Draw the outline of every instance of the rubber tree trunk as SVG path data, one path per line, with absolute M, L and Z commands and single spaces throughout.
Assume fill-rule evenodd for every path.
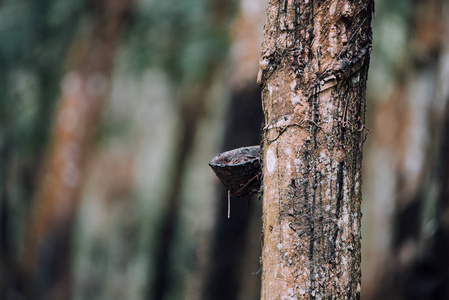
M 263 150 L 263 198 L 262 299 L 356 299 L 360 297 L 361 263 L 361 168 L 363 143 L 369 131 L 365 127 L 365 93 L 372 34 L 370 25 L 374 6 L 373 1 L 350 1 L 346 0 L 324 1 L 274 0 L 269 2 L 267 23 L 265 29 L 258 81 L 262 86 L 262 101 L 265 118 Z
M 397 53 L 401 59 L 385 93 L 373 93 L 372 111 L 373 129 L 369 151 L 366 155 L 367 167 L 376 171 L 365 177 L 368 197 L 366 208 L 369 232 L 364 240 L 366 250 L 364 254 L 365 282 L 362 296 L 364 300 L 378 300 L 449 299 L 449 146 L 449 90 L 446 85 L 449 71 L 449 20 L 447 16 L 449 9 L 449 0 L 417 0 L 409 3 L 411 11 L 403 16 L 408 22 L 404 30 L 404 49 Z M 390 2 L 385 7 L 389 11 L 378 15 L 391 18 Z M 382 186 L 383 190 L 379 194 L 377 186 Z M 377 19 L 379 25 L 383 20 Z
M 63 80 L 61 97 L 55 112 L 52 136 L 48 147 L 45 165 L 35 203 L 33 204 L 23 249 L 23 267 L 27 283 L 32 286 L 26 288 L 30 299 L 69 299 L 71 292 L 71 247 L 72 227 L 80 200 L 79 194 L 82 187 L 87 158 L 109 89 L 115 55 L 121 32 L 125 29 L 135 0 L 117 1 L 109 1 L 99 2 L 93 6 L 94 11 L 91 30 L 86 37 L 82 37 L 73 44 L 73 52 L 69 54 L 71 70 Z

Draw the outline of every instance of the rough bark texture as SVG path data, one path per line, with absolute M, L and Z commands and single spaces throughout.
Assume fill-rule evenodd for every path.
M 262 299 L 359 299 L 361 275 L 360 267 L 361 173 L 362 151 L 363 142 L 368 132 L 364 126 L 365 118 L 365 93 L 371 43 L 371 21 L 374 1 L 284 1 L 270 1 L 258 78 L 258 82 L 263 86 L 262 97 L 265 119 L 263 150 L 263 199 Z

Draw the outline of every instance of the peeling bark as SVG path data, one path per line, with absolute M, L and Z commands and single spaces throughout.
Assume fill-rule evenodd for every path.
M 360 266 L 361 176 L 362 148 L 368 131 L 365 127 L 365 93 L 371 43 L 371 20 L 374 7 L 373 1 L 288 1 L 276 0 L 270 2 L 258 78 L 258 82 L 263 86 L 262 97 L 265 119 L 263 149 L 263 200 L 262 299 L 359 299 L 361 276 Z

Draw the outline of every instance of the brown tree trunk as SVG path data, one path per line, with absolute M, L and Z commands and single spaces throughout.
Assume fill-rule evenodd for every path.
M 408 27 L 402 29 L 407 38 L 404 42 L 404 49 L 394 49 L 396 57 L 402 58 L 391 68 L 395 71 L 385 93 L 373 93 L 371 104 L 373 134 L 366 157 L 367 166 L 374 171 L 367 177 L 366 184 L 368 197 L 366 212 L 369 232 L 365 240 L 364 265 L 366 272 L 363 299 L 399 300 L 404 299 L 449 299 L 449 189 L 449 165 L 448 161 L 449 139 L 449 90 L 447 86 L 447 75 L 449 71 L 449 22 L 447 16 L 449 9 L 449 0 L 419 0 L 412 3 L 413 9 L 407 21 Z M 379 40 L 385 40 L 380 33 Z
M 103 104 L 107 97 L 117 43 L 134 0 L 125 1 L 105 1 L 94 4 L 96 11 L 93 25 L 87 37 L 75 45 L 70 57 L 75 68 L 65 76 L 62 86 L 62 95 L 55 113 L 55 122 L 46 160 L 45 168 L 31 216 L 24 249 L 24 270 L 33 282 L 31 299 L 68 299 L 70 294 L 70 243 L 72 224 L 75 217 L 79 201 L 79 194 L 83 181 L 85 165 L 91 142 L 101 115 Z
M 262 95 L 265 118 L 263 149 L 263 198 L 262 299 L 355 299 L 359 298 L 361 277 L 360 264 L 361 177 L 362 145 L 368 132 L 364 126 L 365 118 L 365 93 L 371 43 L 371 20 L 374 7 L 373 1 L 289 1 L 275 0 L 270 2 L 260 65 L 258 80 L 263 87 Z

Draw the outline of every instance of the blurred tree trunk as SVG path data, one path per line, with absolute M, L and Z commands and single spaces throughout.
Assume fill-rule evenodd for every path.
M 261 251 L 257 248 L 250 251 L 256 255 L 250 257 L 256 262 L 253 270 L 246 270 L 246 274 L 241 274 L 245 258 L 244 251 L 248 241 L 255 235 L 259 241 L 260 228 L 257 228 L 257 232 L 248 232 L 252 218 L 260 219 L 260 215 L 257 215 L 259 203 L 255 203 L 248 208 L 250 197 L 236 198 L 232 197 L 231 202 L 232 211 L 230 220 L 226 218 L 228 193 L 222 188 L 218 205 L 217 220 L 212 238 L 212 244 L 210 264 L 205 277 L 205 284 L 202 299 L 238 299 L 239 292 L 242 288 L 241 281 L 243 276 L 252 276 L 251 272 L 256 272 L 258 267 L 258 255 Z M 260 126 L 263 120 L 260 104 L 260 91 L 257 86 L 253 87 L 248 86 L 243 90 L 233 92 L 229 109 L 224 140 L 224 149 L 228 150 L 239 147 L 251 145 L 257 145 L 260 141 Z M 247 294 L 245 299 L 249 299 Z
M 93 24 L 88 35 L 75 43 L 69 56 L 72 69 L 65 77 L 62 83 L 62 95 L 56 110 L 53 132 L 46 160 L 46 164 L 36 201 L 33 208 L 24 249 L 24 268 L 27 274 L 33 278 L 32 299 L 70 299 L 70 247 L 72 225 L 78 206 L 79 193 L 83 182 L 86 160 L 95 130 L 102 111 L 102 106 L 108 95 L 109 86 L 118 39 L 126 23 L 133 1 L 125 1 L 104 1 L 93 4 L 94 13 Z
M 371 45 L 371 20 L 374 7 L 373 1 L 277 1 L 270 1 L 258 78 L 263 87 L 262 95 L 265 118 L 263 153 L 263 204 L 262 299 L 316 299 L 358 299 L 360 295 L 361 267 L 360 241 L 361 235 L 361 176 L 362 146 L 367 133 L 364 126 L 365 118 L 365 92 Z
M 390 218 L 382 219 L 381 223 L 387 223 L 391 236 L 391 243 L 366 255 L 379 274 L 377 278 L 368 281 L 370 286 L 364 299 L 435 299 L 449 299 L 449 270 L 448 266 L 449 240 L 449 198 L 448 189 L 449 91 L 447 83 L 447 77 L 449 73 L 449 23 L 447 17 L 449 2 L 445 0 L 413 1 L 413 13 L 410 22 L 410 33 L 406 42 L 407 52 L 400 67 L 395 76 L 390 95 L 374 108 L 374 134 L 372 140 L 372 164 L 378 164 L 379 159 L 388 161 L 379 172 L 379 176 L 373 175 L 373 185 L 377 186 L 387 178 L 391 179 L 384 192 L 376 197 L 390 195 L 392 210 Z M 385 211 L 370 212 L 374 220 Z M 379 202 L 374 194 L 374 205 Z
M 179 95 L 179 109 L 178 113 L 180 121 L 180 132 L 178 137 L 176 153 L 174 159 L 174 168 L 170 186 L 165 200 L 166 206 L 163 214 L 156 251 L 154 258 L 155 271 L 156 275 L 154 279 L 150 276 L 150 283 L 146 298 L 158 300 L 166 298 L 170 291 L 170 284 L 174 282 L 174 274 L 169 274 L 172 267 L 172 260 L 170 256 L 175 239 L 175 232 L 179 222 L 179 212 L 182 194 L 181 193 L 183 181 L 185 179 L 187 163 L 192 151 L 200 123 L 203 118 L 206 111 L 207 99 L 208 94 L 213 87 L 215 77 L 218 71 L 223 67 L 222 60 L 210 59 L 204 64 L 204 75 L 200 79 L 192 80 L 188 75 L 181 84 Z M 225 31 L 229 15 L 229 1 L 215 0 L 210 2 L 210 8 L 211 30 L 217 35 L 221 34 Z
M 216 223 L 211 238 L 211 250 L 208 266 L 204 272 L 204 284 L 201 299 L 260 299 L 260 274 L 255 275 L 260 266 L 260 248 L 261 208 L 260 201 L 252 200 L 251 206 L 249 197 L 231 199 L 231 219 L 226 219 L 227 203 L 227 192 L 220 183 L 219 190 L 221 190 L 215 219 Z M 263 121 L 261 106 L 260 89 L 255 82 L 257 74 L 257 63 L 260 53 L 260 45 L 262 41 L 262 30 L 265 19 L 266 0 L 242 0 L 236 18 L 233 22 L 231 46 L 230 73 L 232 74 L 227 85 L 231 91 L 231 98 L 228 108 L 222 150 L 225 151 L 243 146 L 256 145 L 260 143 L 260 128 Z
M 175 170 L 170 181 L 168 195 L 165 200 L 166 206 L 159 234 L 154 262 L 156 275 L 148 290 L 147 299 L 152 299 L 159 300 L 164 299 L 167 292 L 171 281 L 170 270 L 171 261 L 170 256 L 176 229 L 180 203 L 182 184 L 186 169 L 187 161 L 193 147 L 199 123 L 205 111 L 206 99 L 206 94 L 212 83 L 213 74 L 216 66 L 210 65 L 210 72 L 206 76 L 207 80 L 201 85 L 186 87 L 184 92 L 181 93 L 183 98 L 180 99 L 179 111 L 180 123 L 180 133 L 178 139 L 176 153 L 173 162 Z

